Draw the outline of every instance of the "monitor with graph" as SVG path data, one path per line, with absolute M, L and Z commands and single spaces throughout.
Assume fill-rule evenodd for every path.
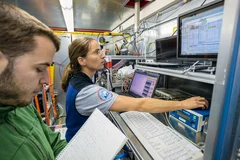
M 221 31 L 223 12 L 223 1 L 216 1 L 218 2 L 213 2 L 201 7 L 178 16 L 178 25 L 177 48 L 177 59 L 202 60 L 211 60 L 215 61 L 217 58 L 219 47 Z

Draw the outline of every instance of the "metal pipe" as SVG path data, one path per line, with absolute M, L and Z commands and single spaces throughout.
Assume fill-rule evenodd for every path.
M 136 0 L 135 3 L 135 9 L 134 24 L 134 30 L 136 39 L 135 40 L 135 44 L 137 41 L 138 34 L 138 30 L 140 19 L 140 0 Z
M 139 23 L 140 19 L 140 15 L 139 17 L 140 13 L 140 1 L 138 0 L 135 2 L 135 9 L 134 24 L 134 28 L 135 34 L 138 30 Z

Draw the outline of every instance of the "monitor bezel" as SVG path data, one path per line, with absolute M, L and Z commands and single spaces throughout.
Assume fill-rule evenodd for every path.
M 152 98 L 153 97 L 158 84 L 160 75 L 158 73 L 154 73 L 146 71 L 138 70 L 139 69 L 135 70 L 133 77 L 134 79 L 135 74 L 138 73 L 149 76 L 156 77 L 157 79 L 156 84 L 154 88 L 152 96 L 149 98 Z M 130 91 L 130 89 L 132 85 L 133 80 L 132 79 L 130 86 L 129 84 L 129 89 L 128 94 L 130 94 L 134 96 L 134 97 L 143 98 L 148 98 L 150 97 L 146 97 L 140 96 Z
M 177 52 L 177 35 L 172 35 L 174 36 L 170 36 L 161 38 L 155 40 L 156 52 L 156 62 L 160 61 L 173 60 L 174 58 L 177 59 L 177 55 L 175 55 L 175 57 L 163 59 L 158 59 L 158 56 L 157 58 L 158 54 L 161 54 L 157 52 L 157 44 L 160 40 L 160 44 L 162 41 L 166 41 L 172 39 L 176 39 L 176 54 Z
M 182 34 L 181 33 L 181 29 L 180 29 L 182 25 L 181 22 L 182 19 L 188 17 L 192 16 L 192 15 L 200 13 L 216 8 L 224 5 L 224 1 L 222 0 L 218 1 L 215 1 L 205 5 L 179 15 L 177 19 L 177 26 L 178 24 L 177 31 L 177 59 L 182 60 L 191 60 L 189 61 L 198 60 L 213 61 L 217 61 L 217 59 L 218 53 L 214 53 L 208 54 L 207 53 L 202 55 L 181 55 L 181 38 L 180 38 Z

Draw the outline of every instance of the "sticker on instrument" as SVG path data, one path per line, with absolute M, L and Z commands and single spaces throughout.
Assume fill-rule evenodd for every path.
M 101 89 L 99 90 L 98 91 L 98 96 L 101 100 L 105 101 L 111 99 L 113 95 L 111 95 L 113 94 L 105 89 Z

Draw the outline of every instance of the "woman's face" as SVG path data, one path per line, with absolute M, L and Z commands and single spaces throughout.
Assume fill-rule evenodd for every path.
M 103 53 L 102 52 L 99 45 L 97 41 L 94 40 L 90 42 L 89 50 L 86 57 L 85 58 L 85 66 L 83 67 L 87 67 L 90 70 L 99 70 L 104 68 L 104 62 L 105 54 Z

